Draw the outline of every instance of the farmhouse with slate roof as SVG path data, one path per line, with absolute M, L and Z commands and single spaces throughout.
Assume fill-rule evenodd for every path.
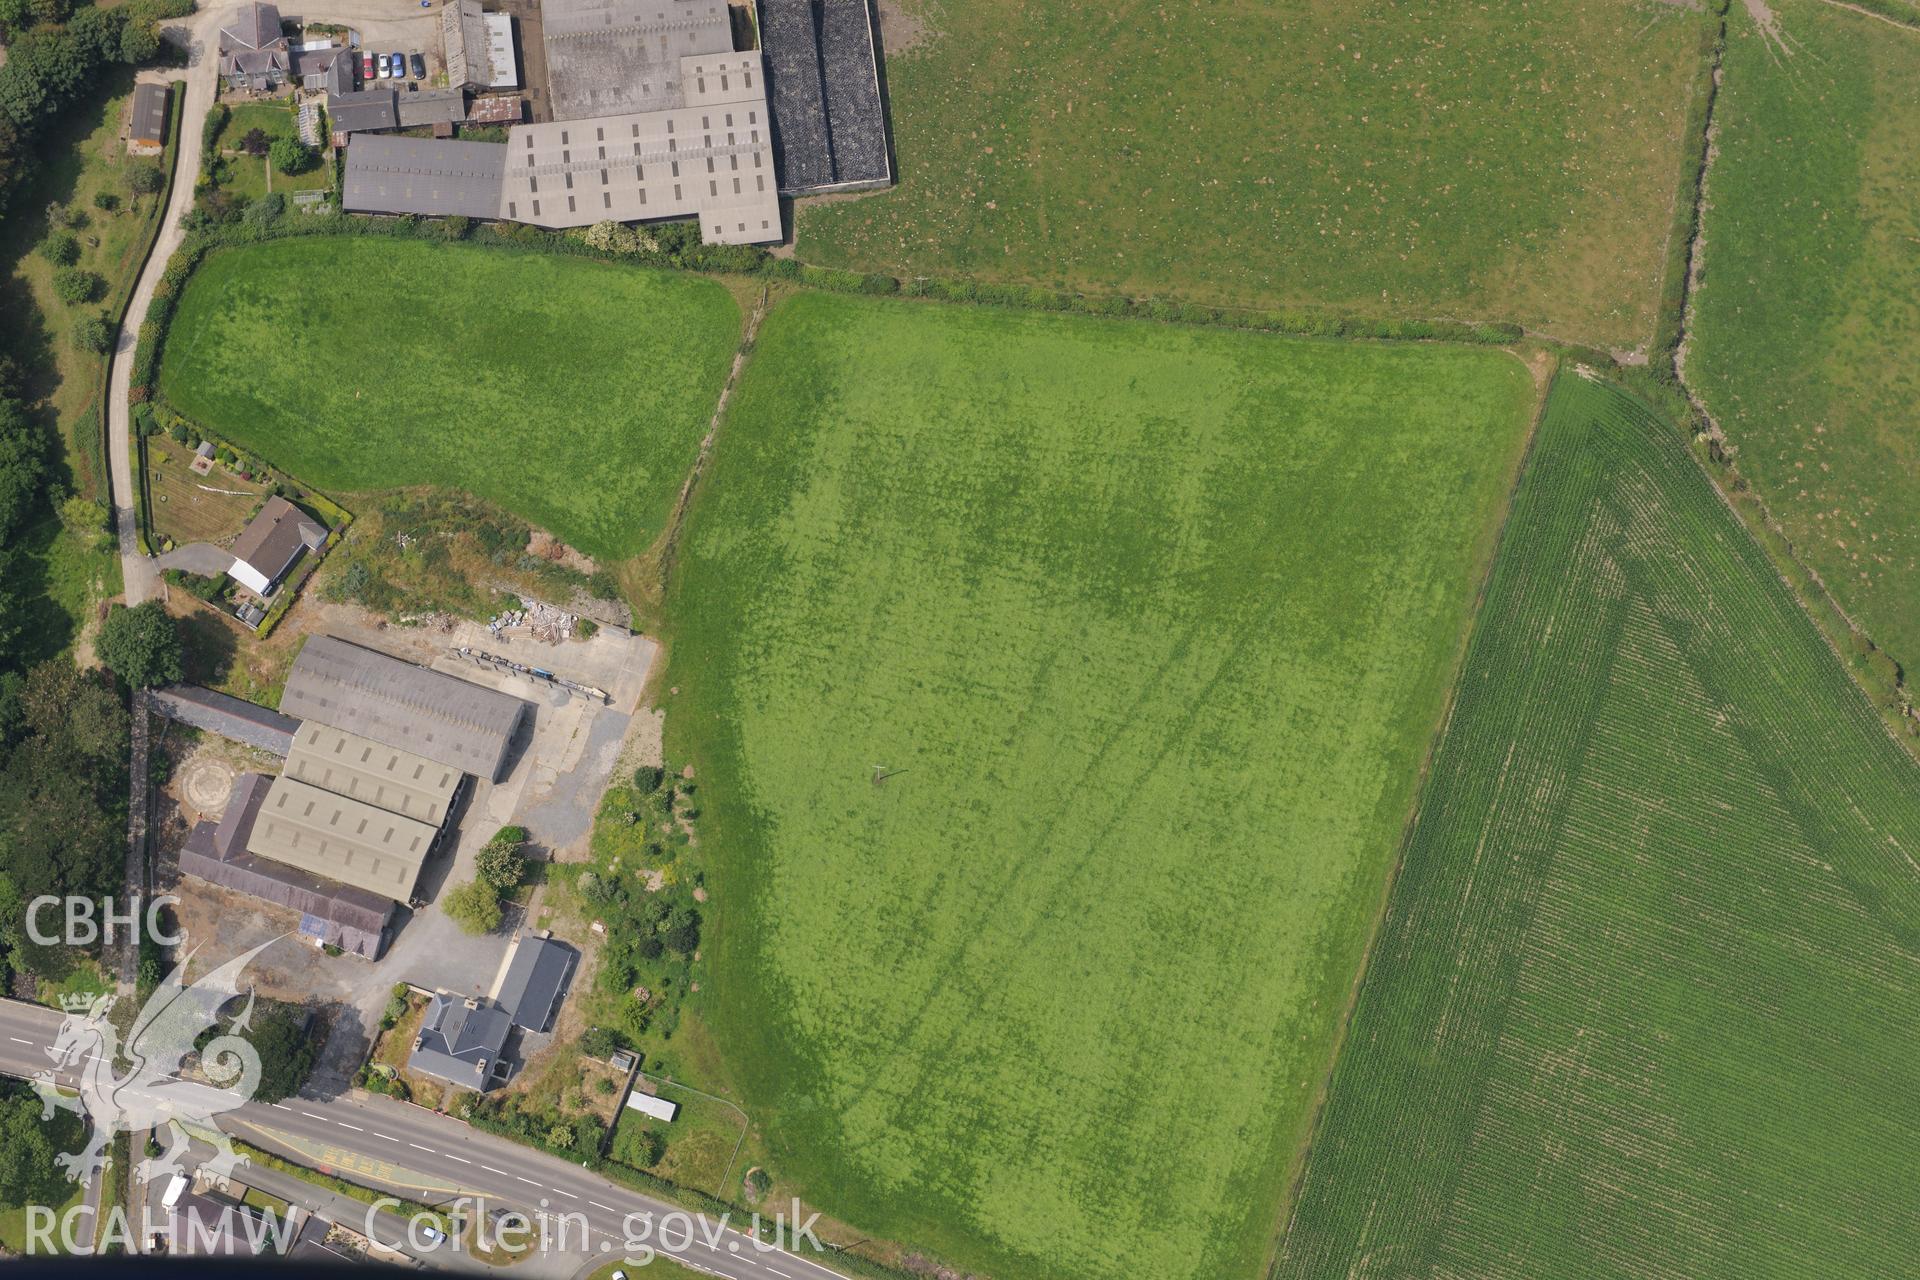
M 232 89 L 265 92 L 276 88 L 289 77 L 291 65 L 289 42 L 282 32 L 280 13 L 274 4 L 254 2 L 240 9 L 234 21 L 219 31 L 219 72 Z

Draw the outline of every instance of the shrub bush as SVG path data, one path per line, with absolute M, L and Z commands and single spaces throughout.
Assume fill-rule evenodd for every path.
M 498 927 L 502 919 L 502 912 L 497 893 L 492 886 L 479 880 L 464 883 L 449 892 L 442 899 L 443 910 L 463 931 L 473 935 L 483 935 Z
M 77 305 L 91 302 L 99 296 L 104 283 L 100 276 L 90 271 L 72 267 L 56 270 L 52 282 L 53 291 L 61 301 L 70 305 Z
M 42 256 L 57 267 L 71 266 L 78 260 L 80 249 L 77 239 L 71 234 L 64 232 L 55 232 L 42 241 L 39 247 Z
M 303 172 L 312 167 L 315 158 L 312 150 L 296 139 L 284 137 L 274 139 L 269 148 L 269 158 L 274 167 L 283 174 L 291 175 Z
M 103 354 L 110 350 L 113 339 L 113 328 L 104 315 L 95 315 L 84 318 L 75 326 L 73 337 L 75 345 L 83 350 L 99 354 Z

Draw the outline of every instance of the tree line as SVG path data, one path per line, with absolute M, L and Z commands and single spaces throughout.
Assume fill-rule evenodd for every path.
M 125 686 L 178 679 L 179 641 L 170 621 L 155 607 L 114 611 L 97 634 L 96 650 L 109 669 L 81 669 L 69 654 L 45 655 L 43 579 L 31 547 L 34 531 L 55 515 L 92 537 L 105 537 L 105 508 L 58 493 L 58 449 L 23 367 L 18 319 L 9 316 L 0 357 L 0 940 L 11 968 L 57 976 L 67 963 L 60 951 L 38 947 L 25 936 L 25 903 L 37 894 L 102 894 L 118 891 L 125 837 L 129 719 Z M 74 7 L 71 0 L 0 0 L 0 25 L 7 39 L 7 60 L 0 67 L 0 212 L 17 197 L 38 166 L 36 152 L 58 115 L 99 89 L 109 69 L 152 59 L 159 51 L 156 22 L 193 11 L 193 0 L 135 0 L 119 8 Z
M 7 33 L 7 58 L 0 70 L 0 212 L 33 172 L 36 147 L 54 117 L 86 93 L 102 69 L 114 65 L 135 65 L 153 60 L 160 50 L 157 22 L 194 12 L 194 0 L 136 0 L 117 8 L 74 7 L 71 0 L 0 0 L 0 25 Z

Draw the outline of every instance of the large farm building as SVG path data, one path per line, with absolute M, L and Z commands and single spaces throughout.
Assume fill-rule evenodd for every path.
M 506 143 L 356 133 L 347 149 L 342 205 L 349 210 L 515 221 L 550 228 L 695 217 L 706 244 L 777 242 L 783 235 L 779 196 L 883 185 L 891 179 L 872 20 L 866 0 L 761 0 L 761 49 L 738 50 L 724 0 L 551 0 L 543 9 L 541 36 L 550 81 L 541 120 L 510 126 Z

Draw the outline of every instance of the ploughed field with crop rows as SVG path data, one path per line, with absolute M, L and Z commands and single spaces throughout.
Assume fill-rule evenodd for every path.
M 713 998 L 702 1006 L 782 1177 L 855 1227 L 1007 1280 L 1127 1275 L 1208 1280 L 1258 1272 L 1278 1231 L 1284 1189 L 1462 648 L 1464 629 L 1538 398 L 1532 377 L 1511 354 L 1481 349 L 1310 342 L 1173 326 L 803 293 L 769 313 L 732 403 L 669 593 L 669 749 L 704 779 L 703 847 L 714 860 Z
M 1697 1276 L 1911 1275 L 1920 1272 L 1920 1201 L 1910 1194 L 1920 1149 L 1920 775 L 1666 425 L 1621 391 L 1562 374 L 1512 513 L 1446 731 L 1310 1155 L 1278 1275 Z
M 172 319 L 159 380 L 164 396 L 202 426 L 311 484 L 336 493 L 428 483 L 463 488 L 498 503 L 595 557 L 618 559 L 640 552 L 659 534 L 709 421 L 740 336 L 741 314 L 726 289 L 711 280 L 584 259 L 368 236 L 295 238 L 214 252 L 193 273 Z

